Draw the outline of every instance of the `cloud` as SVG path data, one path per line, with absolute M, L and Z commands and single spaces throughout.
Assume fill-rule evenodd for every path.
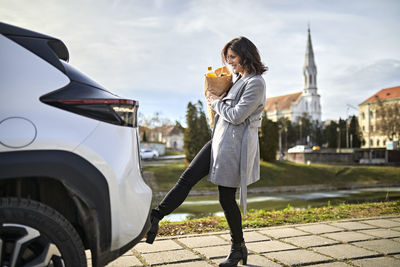
M 318 73 L 318 90 L 321 95 L 323 118 L 333 118 L 344 117 L 345 103 L 356 105 L 371 94 L 382 88 L 400 84 L 396 74 L 399 70 L 397 65 L 400 58 L 400 35 L 396 34 L 398 30 L 400 2 L 387 0 L 382 2 L 365 0 L 346 1 L 338 0 L 335 5 L 315 0 L 306 1 L 294 0 L 271 1 L 253 0 L 245 1 L 231 0 L 187 0 L 155 0 L 151 1 L 131 0 L 88 0 L 84 1 L 68 0 L 49 1 L 45 0 L 2 0 L 0 15 L 3 21 L 60 38 L 65 42 L 70 52 L 70 63 L 107 88 L 123 96 L 138 99 L 141 104 L 140 111 L 152 114 L 157 111 L 183 118 L 187 102 L 202 99 L 203 75 L 209 65 L 216 67 L 221 65 L 220 52 L 225 43 L 235 37 L 243 35 L 250 38 L 259 48 L 263 60 L 270 69 L 265 76 L 268 97 L 296 92 L 303 90 L 303 68 L 307 34 L 307 23 L 311 22 L 311 31 Z
M 330 78 L 324 85 L 325 90 L 321 94 L 322 103 L 324 118 L 337 118 L 339 116 L 345 119 L 346 115 L 346 103 L 356 107 L 369 97 L 382 89 L 400 85 L 400 60 L 394 59 L 384 59 L 382 60 L 378 60 L 368 65 L 364 66 L 356 65 L 347 67 L 341 74 Z M 350 113 L 354 114 L 355 110 Z

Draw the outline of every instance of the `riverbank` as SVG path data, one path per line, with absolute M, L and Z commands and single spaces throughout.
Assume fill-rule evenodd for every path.
M 355 218 L 365 218 L 373 216 L 387 216 L 400 214 L 400 201 L 389 201 L 383 202 L 356 204 L 343 204 L 334 206 L 328 205 L 320 208 L 296 209 L 289 206 L 285 209 L 277 211 L 257 210 L 250 210 L 243 218 L 243 228 L 254 228 L 283 225 L 300 224 L 314 222 L 319 222 Z M 179 222 L 162 221 L 160 224 L 159 236 L 168 236 L 211 232 L 229 230 L 226 220 L 224 216 L 210 216 L 205 218 L 187 220 Z
M 260 180 L 248 187 L 249 193 L 272 193 L 295 192 L 308 192 L 326 190 L 336 190 L 375 187 L 381 187 L 400 186 L 400 168 L 396 167 L 380 166 L 345 166 L 318 164 L 307 165 L 281 161 L 272 163 L 266 162 L 261 162 L 260 169 Z M 144 169 L 145 178 L 149 183 L 153 190 L 155 197 L 163 197 L 176 182 L 179 177 L 186 167 L 184 163 L 176 163 L 160 166 L 145 166 Z M 217 187 L 206 179 L 202 179 L 192 190 L 190 196 L 209 195 L 213 195 L 216 191 Z

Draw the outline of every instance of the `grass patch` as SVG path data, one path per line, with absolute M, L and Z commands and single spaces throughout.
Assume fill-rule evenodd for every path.
M 263 187 L 286 186 L 306 185 L 321 184 L 334 185 L 338 186 L 348 184 L 357 183 L 361 184 L 390 183 L 400 183 L 400 168 L 396 167 L 382 166 L 343 166 L 320 164 L 316 164 L 308 165 L 289 162 L 276 162 L 272 163 L 266 162 L 261 162 L 260 167 L 260 172 L 261 180 L 249 187 Z M 180 164 L 173 164 L 162 166 L 148 166 L 144 167 L 145 171 L 153 172 L 160 190 L 169 190 L 176 182 L 186 167 L 184 163 Z M 204 178 L 193 188 L 199 190 L 217 190 L 216 186 Z
M 392 215 L 400 215 L 400 201 L 391 201 L 389 202 L 383 202 L 356 204 L 344 204 L 333 206 L 328 204 L 326 207 L 305 209 L 295 209 L 289 206 L 286 209 L 277 211 L 255 210 L 250 210 L 247 215 L 243 217 L 243 228 L 255 228 L 282 225 L 298 224 L 316 222 L 355 218 L 362 218 L 375 216 Z M 187 220 L 180 222 L 173 222 L 163 221 L 160 223 L 159 236 L 169 236 L 187 234 L 194 234 L 211 232 L 225 230 L 229 230 L 225 217 L 210 216 L 198 219 Z
M 184 153 L 180 151 L 166 150 L 164 156 L 175 155 L 183 155 Z

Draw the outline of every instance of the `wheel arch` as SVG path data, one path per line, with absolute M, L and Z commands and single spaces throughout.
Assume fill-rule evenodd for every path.
M 94 267 L 99 254 L 110 250 L 111 242 L 111 214 L 108 183 L 105 177 L 98 169 L 85 159 L 71 152 L 56 150 L 35 150 L 31 151 L 0 152 L 0 197 L 11 196 L 30 198 L 48 205 L 58 211 L 72 223 L 80 235 L 86 247 L 91 249 Z

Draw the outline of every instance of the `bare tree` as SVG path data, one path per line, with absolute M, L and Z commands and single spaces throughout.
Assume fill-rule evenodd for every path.
M 388 101 L 383 101 L 377 97 L 376 120 L 376 130 L 381 134 L 385 136 L 390 140 L 399 139 L 400 133 L 400 103 L 395 101 L 390 102 Z

